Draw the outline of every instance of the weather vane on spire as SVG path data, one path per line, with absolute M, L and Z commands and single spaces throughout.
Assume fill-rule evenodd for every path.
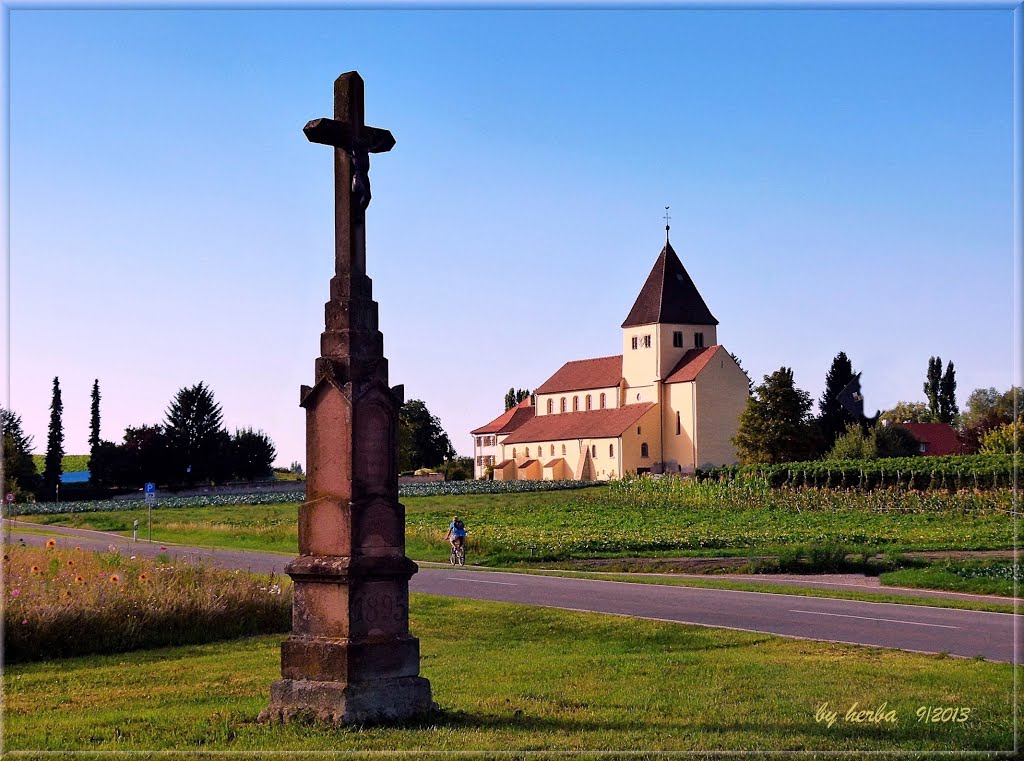
M 664 218 L 666 223 L 665 229 L 666 233 L 666 244 L 669 240 L 669 233 L 670 227 L 669 223 L 671 218 L 669 213 L 670 207 L 666 205 L 665 210 L 665 214 Z

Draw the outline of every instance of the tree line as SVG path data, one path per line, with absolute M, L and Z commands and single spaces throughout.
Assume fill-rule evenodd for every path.
M 202 382 L 179 390 L 171 400 L 161 423 L 127 427 L 120 443 L 103 440 L 100 434 L 100 390 L 98 379 L 92 385 L 90 413 L 89 458 L 90 488 L 94 490 L 122 490 L 137 489 L 147 482 L 154 482 L 163 487 L 178 488 L 236 480 L 253 480 L 271 476 L 276 450 L 271 438 L 262 431 L 247 427 L 229 433 L 223 423 L 223 412 L 211 389 Z M 33 439 L 24 433 L 21 418 L 11 411 L 0 408 L 0 424 L 3 436 L 3 489 L 21 498 L 31 497 L 47 500 L 57 498 L 64 454 L 63 407 L 59 377 L 53 380 L 47 443 L 43 473 L 38 474 L 32 455 Z
M 795 385 L 792 369 L 784 367 L 764 377 L 764 381 L 753 388 L 733 440 L 742 463 L 779 463 L 821 459 L 869 459 L 916 456 L 920 453 L 918 441 L 902 423 L 944 423 L 954 427 L 963 454 L 996 454 L 1014 451 L 1019 444 L 1021 420 L 1016 418 L 1015 405 L 1020 389 L 1013 387 L 1003 393 L 991 388 L 973 390 L 967 400 L 967 409 L 961 414 L 955 397 L 957 384 L 954 363 L 949 361 L 943 370 L 942 357 L 934 356 L 929 358 L 923 386 L 924 401 L 900 401 L 892 408 L 869 417 L 864 414 L 860 374 L 854 372 L 851 360 L 842 350 L 836 355 L 826 376 L 825 390 L 818 402 L 818 415 L 812 414 L 813 402 L 810 394 Z

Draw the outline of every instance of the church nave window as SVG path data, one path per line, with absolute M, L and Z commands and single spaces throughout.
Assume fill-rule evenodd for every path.
M 554 445 L 550 445 L 550 456 L 552 456 L 552 458 L 555 454 L 555 449 Z
M 595 443 L 593 446 L 592 444 L 592 457 L 596 457 L 597 455 L 597 447 Z
M 564 414 L 567 410 L 567 401 L 565 397 L 560 398 L 560 412 Z
M 579 397 L 574 395 L 573 400 L 573 412 L 578 412 L 579 410 Z
M 645 459 L 649 458 L 649 449 L 647 443 L 641 443 L 641 458 Z
M 530 451 L 529 447 L 526 447 L 525 450 L 525 457 L 529 458 L 530 456 Z
M 599 399 L 599 404 L 601 409 L 605 409 L 606 407 L 606 395 L 605 393 L 601 393 Z
M 679 412 L 677 412 L 676 417 L 676 435 L 681 435 L 681 417 Z
M 609 457 L 612 458 L 614 457 L 614 444 L 609 444 Z
M 592 408 L 592 395 L 588 394 L 585 399 L 585 409 L 589 412 Z
M 566 454 L 566 446 L 567 445 L 563 444 L 561 446 L 561 452 L 562 456 L 565 456 Z
M 549 398 L 547 401 L 547 413 L 552 415 L 554 407 L 554 400 Z

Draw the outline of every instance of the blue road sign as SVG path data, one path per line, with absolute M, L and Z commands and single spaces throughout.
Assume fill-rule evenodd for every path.
M 146 494 L 155 494 L 156 492 L 155 483 L 147 482 L 144 490 Z

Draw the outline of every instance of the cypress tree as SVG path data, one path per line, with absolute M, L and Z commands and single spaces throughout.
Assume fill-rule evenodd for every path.
M 54 377 L 53 382 L 52 399 L 50 408 L 51 412 L 48 432 L 47 447 L 43 477 L 44 490 L 48 493 L 56 490 L 62 472 L 62 468 L 64 436 L 62 422 L 62 416 L 63 408 L 59 383 L 59 377 Z
M 950 361 L 940 381 L 938 397 L 938 417 L 940 421 L 949 424 L 953 424 L 959 415 L 959 411 L 955 396 L 956 386 L 955 372 L 953 362 Z
M 835 357 L 826 376 L 826 386 L 819 403 L 819 425 L 823 436 L 825 449 L 831 449 L 836 440 L 845 432 L 850 424 L 861 422 L 842 405 L 838 398 L 840 393 L 855 377 L 851 361 L 844 352 L 840 351 Z
M 935 356 L 929 358 L 926 380 L 923 386 L 924 393 L 928 401 L 929 412 L 936 420 L 940 419 L 940 405 L 939 401 L 942 378 L 942 366 L 941 357 Z
M 100 444 L 100 395 L 98 379 L 95 379 L 91 395 L 91 409 L 90 432 L 89 444 L 90 446 L 90 454 Z

